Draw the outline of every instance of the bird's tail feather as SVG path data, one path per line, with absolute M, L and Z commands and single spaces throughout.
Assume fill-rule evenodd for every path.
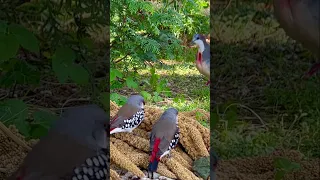
M 148 170 L 148 171 L 152 172 L 156 172 L 157 170 L 159 161 L 158 160 L 154 160 L 154 161 L 149 163 Z

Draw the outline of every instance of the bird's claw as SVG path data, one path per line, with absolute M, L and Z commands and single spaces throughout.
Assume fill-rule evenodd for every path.
M 147 174 L 148 172 L 147 177 L 148 178 L 153 179 L 153 172 L 149 172 L 148 170 Z M 151 177 L 150 175 L 151 173 Z

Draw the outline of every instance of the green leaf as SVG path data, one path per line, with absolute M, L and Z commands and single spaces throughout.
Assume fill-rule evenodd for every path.
M 129 88 L 133 88 L 134 89 L 138 88 L 138 84 L 134 81 L 132 77 L 131 76 L 126 79 L 126 83 L 128 87 Z
M 40 110 L 33 113 L 33 115 L 34 121 L 33 119 L 33 124 L 36 124 L 42 126 L 47 129 L 48 129 L 52 126 L 53 122 L 57 120 L 58 118 L 59 117 L 54 114 L 50 112 L 42 110 Z
M 39 54 L 39 44 L 38 40 L 32 32 L 31 32 L 27 29 L 20 25 L 14 24 L 10 24 L 8 28 L 11 33 L 15 35 L 18 41 L 22 47 L 32 52 Z
M 17 99 L 9 99 L 0 104 L 0 120 L 6 125 L 15 125 L 21 134 L 27 137 L 29 136 L 29 133 L 30 127 L 26 120 L 28 115 L 28 108 L 26 104 L 22 101 Z
M 83 85 L 88 84 L 89 80 L 89 74 L 86 69 L 81 66 L 77 64 L 74 64 L 70 69 L 69 74 L 72 80 L 78 84 Z
M 275 179 L 276 180 L 283 180 L 284 176 L 285 176 L 285 171 L 280 170 L 276 170 Z
M 48 129 L 43 126 L 39 125 L 32 125 L 31 128 L 30 133 L 30 137 L 34 139 L 38 139 L 46 135 L 47 135 L 48 131 Z
M 120 106 L 124 105 L 126 103 L 127 99 L 127 98 L 123 96 L 116 93 L 112 93 L 110 96 L 110 100 L 111 100 Z
M 230 107 L 226 113 L 226 120 L 228 121 L 228 125 L 231 127 L 235 125 L 235 121 L 237 120 L 237 116 L 236 109 L 231 107 L 231 109 Z
M 220 119 L 218 114 L 216 113 L 211 113 L 210 124 L 210 131 L 213 132 L 213 131 L 218 124 L 219 120 Z
M 124 96 L 120 95 L 119 102 L 120 107 L 121 106 L 125 104 L 127 102 L 127 98 Z
M 99 99 L 102 104 L 103 104 L 104 108 L 108 110 L 110 105 L 109 98 L 109 93 L 104 92 L 103 91 L 100 95 Z
M 0 34 L 2 34 L 6 33 L 7 29 L 8 26 L 6 21 L 4 21 L 0 20 Z
M 163 100 L 162 97 L 161 98 L 157 92 L 152 93 L 154 94 L 153 100 L 156 102 L 158 102 Z
M 92 50 L 94 48 L 94 44 L 93 40 L 87 37 L 88 38 L 86 38 L 81 39 L 81 41 L 85 46 L 86 44 L 86 47 L 90 50 Z
M 115 69 L 110 69 L 110 82 L 114 81 L 116 78 L 117 77 L 122 78 L 123 76 L 123 75 L 119 70 Z
M 111 69 L 110 74 L 110 82 L 114 81 L 116 79 L 116 75 L 114 71 Z
M 210 157 L 203 157 L 201 158 L 200 158 L 194 161 L 193 166 L 193 170 L 199 174 L 203 179 L 207 179 L 209 177 L 210 173 Z
M 8 87 L 14 84 L 26 84 L 31 85 L 38 84 L 40 81 L 40 73 L 36 67 L 29 64 L 27 62 L 12 58 L 9 62 L 4 63 L 4 69 L 7 71 L 1 76 L 0 77 L 0 84 L 5 87 Z
M 279 169 L 284 170 L 290 172 L 288 171 L 293 171 L 299 169 L 300 169 L 300 164 L 293 162 L 286 158 L 278 157 L 280 158 L 276 158 L 275 161 L 275 167 Z
M 0 34 L 0 62 L 6 61 L 10 59 L 11 58 L 15 57 L 17 53 L 19 48 L 19 44 L 17 40 L 14 36 L 9 34 L 10 35 Z
M 148 100 L 147 101 L 152 99 L 152 95 L 149 93 L 145 91 L 141 91 L 140 93 L 144 98 L 144 99 Z
M 29 123 L 25 120 L 16 120 L 18 121 L 14 122 L 14 124 L 21 134 L 25 136 L 25 137 L 29 137 L 30 135 L 30 130 L 31 128 Z
M 110 98 L 110 100 L 118 104 L 119 98 L 120 100 L 120 95 L 117 93 L 111 93 Z
M 117 77 L 122 78 L 123 76 L 123 75 L 120 71 L 115 69 L 116 70 L 114 70 Z
M 52 61 L 52 66 L 53 70 L 58 78 L 59 82 L 62 83 L 66 82 L 66 81 L 68 78 L 69 72 L 72 67 L 74 61 L 76 57 L 74 52 L 72 49 L 65 47 L 61 47 L 59 48 L 58 48 L 53 56 Z
M 123 76 L 123 75 L 119 70 L 115 69 L 111 69 L 110 74 L 110 81 L 114 81 L 116 77 L 122 78 Z
M 196 112 L 196 118 L 198 121 L 204 120 L 202 118 L 204 118 L 204 114 L 200 112 Z M 204 119 L 205 120 L 205 119 Z

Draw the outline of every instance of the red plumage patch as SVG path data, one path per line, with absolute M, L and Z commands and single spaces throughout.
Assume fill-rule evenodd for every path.
M 156 159 L 159 161 L 159 158 L 156 158 L 157 152 L 159 151 L 159 145 L 161 141 L 161 139 L 160 138 L 156 138 L 154 144 L 151 156 L 150 157 L 150 162 L 152 162 Z
M 118 116 L 115 116 L 112 120 L 111 123 L 112 121 L 113 123 L 114 119 L 115 121 Z
M 16 178 L 16 180 L 23 180 L 25 176 L 26 172 L 24 171 L 26 171 L 24 167 L 22 170 L 20 170 L 19 174 Z M 22 171 L 22 172 L 21 173 L 21 171 Z
M 202 60 L 202 53 L 198 52 L 197 57 L 197 62 L 201 62 Z
M 119 116 L 115 116 L 112 120 L 110 124 L 112 124 L 112 122 L 114 122 L 117 118 Z M 115 129 L 116 128 L 110 128 L 110 132 Z

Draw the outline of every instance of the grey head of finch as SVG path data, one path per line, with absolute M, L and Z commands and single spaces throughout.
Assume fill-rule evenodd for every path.
M 132 95 L 128 98 L 127 103 L 128 104 L 129 104 L 135 107 L 142 109 L 144 109 L 145 102 L 143 97 L 140 95 Z
M 178 123 L 178 117 L 177 119 L 178 114 L 178 110 L 174 108 L 168 108 L 162 115 L 160 118 L 161 119 L 165 119 L 167 120 L 176 122 L 177 125 Z M 174 117 L 176 118 L 171 118 Z
M 108 124 L 109 120 L 108 116 L 103 109 L 96 105 L 87 105 L 85 106 L 73 107 L 64 112 L 60 118 L 60 119 L 55 122 L 52 128 L 49 132 L 53 131 L 61 133 L 66 135 L 71 138 L 75 140 L 79 143 L 93 149 L 98 149 L 107 147 L 106 141 L 107 135 L 105 126 Z

